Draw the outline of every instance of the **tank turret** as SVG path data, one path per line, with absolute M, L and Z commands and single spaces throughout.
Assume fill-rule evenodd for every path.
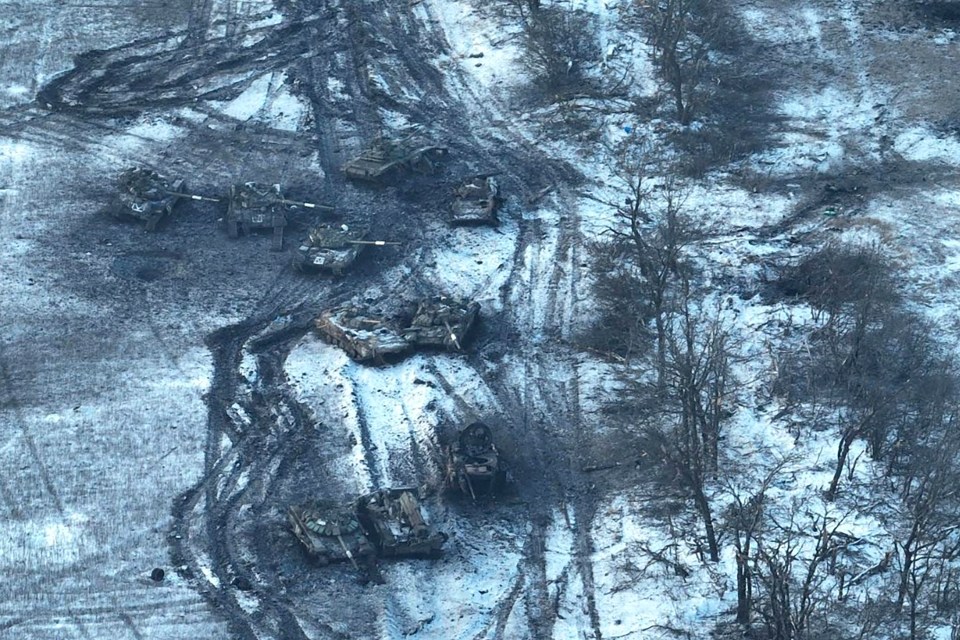
M 375 140 L 356 157 L 346 163 L 342 168 L 347 178 L 375 182 L 388 182 L 407 172 L 431 173 L 436 170 L 436 163 L 447 155 L 448 149 L 415 136 L 409 136 L 400 140 L 391 140 L 381 137 Z
M 325 271 L 340 276 L 346 268 L 350 266 L 367 246 L 378 246 L 395 245 L 400 243 L 378 240 L 366 240 L 367 228 L 360 226 L 326 224 L 320 224 L 312 230 L 299 248 L 293 259 L 293 266 L 300 271 Z

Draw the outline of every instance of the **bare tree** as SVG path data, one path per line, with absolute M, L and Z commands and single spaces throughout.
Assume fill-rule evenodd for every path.
M 682 302 L 667 331 L 664 379 L 644 390 L 640 404 L 648 410 L 647 423 L 640 428 L 648 444 L 648 455 L 662 464 L 677 483 L 691 498 L 703 526 L 708 555 L 711 561 L 719 561 L 719 546 L 712 505 L 708 493 L 708 482 L 717 472 L 719 444 L 723 420 L 730 412 L 728 392 L 731 385 L 730 363 L 732 348 L 730 336 L 719 308 L 711 315 L 700 310 L 689 296 L 689 285 L 684 281 Z
M 732 499 L 726 515 L 726 528 L 729 532 L 735 549 L 737 592 L 736 622 L 745 625 L 750 624 L 752 617 L 753 595 L 753 582 L 752 554 L 754 537 L 760 529 L 762 523 L 767 491 L 772 483 L 781 472 L 786 461 L 781 459 L 767 472 L 755 490 L 747 491 L 737 486 L 729 475 L 724 481 L 727 491 Z
M 704 77 L 710 51 L 708 44 L 711 37 L 719 30 L 720 16 L 711 0 L 662 0 L 649 6 L 651 29 L 650 38 L 654 53 L 654 60 L 669 88 L 676 112 L 677 120 L 684 126 L 690 124 L 699 105 L 700 95 L 699 88 Z
M 912 455 L 914 468 L 902 489 L 904 524 L 897 546 L 900 575 L 897 603 L 898 611 L 907 605 L 910 639 L 920 638 L 922 611 L 925 593 L 931 584 L 943 579 L 943 574 L 952 572 L 951 563 L 960 558 L 960 435 L 956 432 L 960 423 L 960 411 L 953 407 L 949 414 L 943 417 L 939 424 L 926 425 L 934 435 L 926 443 L 913 447 Z
M 590 14 L 552 6 L 538 8 L 527 15 L 525 22 L 525 44 L 530 56 L 529 61 L 537 73 L 544 90 L 555 96 L 582 90 L 588 83 L 586 72 L 600 61 L 601 52 Z
M 665 380 L 668 316 L 672 309 L 671 297 L 675 292 L 680 279 L 690 277 L 690 269 L 683 257 L 683 251 L 694 239 L 693 225 L 683 212 L 685 197 L 672 178 L 658 179 L 652 176 L 665 170 L 658 165 L 659 153 L 637 144 L 620 151 L 618 162 L 618 175 L 624 186 L 623 201 L 609 204 L 615 208 L 616 224 L 606 231 L 615 239 L 610 248 L 626 258 L 629 268 L 640 276 L 636 280 L 636 292 L 648 307 L 655 326 L 657 372 L 659 381 Z
M 761 587 L 761 603 L 758 612 L 766 628 L 770 640 L 807 640 L 813 636 L 813 629 L 829 598 L 825 588 L 829 577 L 828 562 L 838 548 L 837 533 L 844 519 L 833 519 L 827 513 L 811 514 L 802 503 L 793 503 L 785 520 L 768 515 L 769 524 L 755 535 L 756 546 L 755 557 L 757 581 Z M 810 521 L 805 521 L 804 515 L 810 516 Z

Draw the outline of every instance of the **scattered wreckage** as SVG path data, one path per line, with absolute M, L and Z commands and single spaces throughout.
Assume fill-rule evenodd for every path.
M 497 212 L 501 203 L 499 185 L 493 177 L 481 175 L 469 179 L 460 184 L 454 191 L 454 199 L 451 205 L 451 224 L 460 226 L 488 224 L 497 225 Z
M 407 172 L 432 173 L 436 170 L 436 163 L 448 154 L 448 149 L 426 141 L 416 136 L 411 135 L 399 140 L 391 140 L 380 137 L 373 142 L 356 157 L 347 162 L 343 168 L 344 174 L 351 179 L 383 183 L 396 179 L 399 175 Z
M 314 227 L 293 258 L 293 267 L 299 271 L 321 271 L 339 275 L 355 261 L 366 246 L 377 246 L 396 245 L 400 243 L 378 240 L 366 240 L 367 231 L 366 227 L 350 227 L 346 225 L 324 224 Z
M 459 434 L 456 443 L 446 449 L 446 472 L 445 476 L 447 489 L 456 489 L 476 500 L 480 497 L 491 496 L 500 491 L 507 484 L 507 475 L 506 466 L 494 444 L 490 428 L 482 422 L 474 422 L 465 427 Z
M 340 347 L 354 360 L 379 364 L 397 361 L 415 348 L 442 348 L 450 350 L 462 350 L 465 340 L 478 319 L 480 307 L 478 303 L 454 297 L 438 295 L 422 300 L 409 323 L 405 324 L 399 320 L 385 317 L 376 312 L 353 305 L 346 305 L 323 312 L 315 321 L 315 328 L 324 340 Z
M 332 210 L 330 206 L 291 200 L 284 198 L 279 184 L 267 185 L 255 182 L 248 182 L 231 186 L 228 199 L 228 207 L 225 219 L 229 238 L 237 238 L 241 233 L 248 234 L 252 231 L 271 228 L 273 236 L 271 249 L 275 251 L 282 251 L 284 230 L 287 224 L 287 210 L 292 207 L 302 207 L 312 209 L 323 209 Z
M 183 192 L 185 180 L 181 179 L 172 180 L 150 169 L 142 167 L 134 167 L 125 170 L 119 174 L 117 182 L 121 207 L 113 210 L 114 216 L 121 219 L 128 218 L 143 221 L 148 231 L 154 231 L 162 219 L 172 213 L 174 207 L 180 199 L 185 198 L 197 200 L 217 200 Z
M 322 565 L 338 562 L 350 561 L 356 569 L 377 581 L 382 581 L 376 568 L 376 558 L 439 558 L 447 535 L 432 529 L 420 505 L 417 489 L 404 487 L 379 490 L 362 496 L 346 506 L 325 506 L 315 503 L 288 509 L 288 521 L 292 531 L 311 557 Z

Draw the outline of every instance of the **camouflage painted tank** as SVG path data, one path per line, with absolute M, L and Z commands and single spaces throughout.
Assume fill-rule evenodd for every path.
M 343 225 L 321 224 L 311 230 L 306 240 L 302 243 L 293 259 L 293 266 L 300 271 L 314 270 L 330 272 L 339 275 L 354 262 L 365 247 L 366 228 Z
M 119 198 L 121 206 L 114 211 L 115 217 L 140 220 L 146 222 L 146 230 L 154 231 L 162 218 L 172 212 L 174 206 L 182 196 L 180 192 L 184 186 L 184 179 L 171 180 L 149 169 L 137 167 L 123 171 L 118 177 Z
M 359 155 L 345 164 L 343 170 L 347 178 L 377 182 L 388 182 L 407 172 L 431 173 L 435 171 L 437 162 L 446 156 L 449 151 L 444 147 L 438 146 L 413 136 L 397 141 L 381 138 L 377 139 Z
M 324 506 L 316 504 L 288 508 L 288 518 L 292 531 L 304 546 L 308 553 L 321 565 L 349 560 L 359 569 L 358 563 L 368 564 L 375 551 L 363 531 L 357 518 L 355 504 L 344 507 Z
M 478 317 L 480 307 L 478 303 L 448 296 L 438 295 L 421 301 L 409 326 L 403 330 L 402 335 L 412 345 L 461 350 L 465 340 Z
M 284 229 L 287 223 L 286 208 L 279 184 L 265 185 L 253 182 L 248 182 L 231 186 L 226 217 L 226 224 L 229 237 L 238 238 L 241 232 L 246 233 L 261 229 L 273 229 L 272 249 L 278 251 L 282 249 Z
M 352 359 L 363 362 L 370 361 L 381 363 L 400 358 L 411 347 L 392 323 L 380 316 L 353 305 L 346 305 L 322 313 L 315 323 L 315 328 L 323 339 L 342 348 Z
M 446 479 L 448 488 L 457 488 L 463 493 L 470 496 L 475 500 L 479 497 L 491 495 L 500 490 L 506 483 L 506 473 L 505 466 L 495 445 L 489 427 L 481 422 L 474 422 L 463 429 L 459 434 L 456 444 L 449 448 L 447 452 Z
M 478 176 L 467 180 L 454 190 L 454 199 L 451 205 L 451 223 L 455 225 L 469 225 L 488 224 L 495 225 L 497 221 L 497 213 L 500 204 L 499 187 L 495 179 L 490 176 Z
M 441 555 L 446 536 L 432 530 L 419 504 L 417 490 L 412 488 L 400 488 L 396 489 L 383 489 L 361 497 L 357 502 L 357 517 L 368 538 L 377 550 L 380 557 L 418 557 L 435 558 Z

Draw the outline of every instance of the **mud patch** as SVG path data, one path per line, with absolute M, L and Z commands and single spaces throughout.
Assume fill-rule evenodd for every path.
M 176 270 L 182 258 L 179 253 L 161 250 L 131 252 L 115 258 L 110 268 L 111 273 L 123 279 L 145 282 L 153 282 L 172 275 Z

